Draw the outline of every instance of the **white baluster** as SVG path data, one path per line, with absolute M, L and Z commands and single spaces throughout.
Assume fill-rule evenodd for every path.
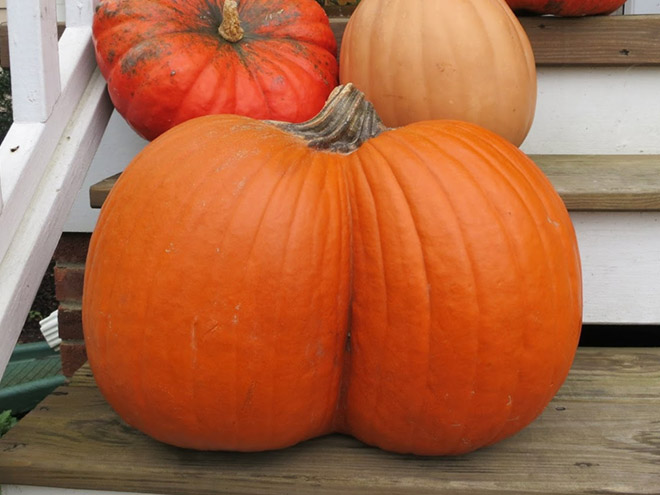
M 8 19 L 9 45 L 11 61 L 14 122 L 45 122 L 51 113 L 61 89 L 57 39 L 56 10 L 55 0 L 8 0 Z
M 95 7 L 99 0 L 66 0 L 65 4 L 66 6 L 65 14 L 66 24 L 67 27 L 85 26 L 91 26 Z

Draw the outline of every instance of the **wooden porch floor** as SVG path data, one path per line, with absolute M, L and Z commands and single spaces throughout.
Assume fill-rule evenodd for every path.
M 31 485 L 112 491 L 186 495 L 298 493 L 330 494 L 339 493 L 417 494 L 434 493 L 469 494 L 524 493 L 547 494 L 619 493 L 640 494 L 658 493 L 660 482 L 660 348 L 580 348 L 567 381 L 542 415 L 519 434 L 493 446 L 461 457 L 439 458 L 394 455 L 367 446 L 352 438 L 336 435 L 308 441 L 286 450 L 256 454 L 192 452 L 163 445 L 126 426 L 107 404 L 96 387 L 89 368 L 82 368 L 68 386 L 58 389 L 0 440 L 0 483 L 10 485 Z

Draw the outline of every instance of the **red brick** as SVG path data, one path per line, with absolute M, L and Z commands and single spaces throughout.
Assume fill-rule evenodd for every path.
M 61 303 L 58 308 L 58 321 L 59 335 L 62 340 L 83 340 L 82 317 L 82 313 L 80 303 Z
M 63 373 L 66 377 L 70 377 L 87 361 L 87 357 L 84 342 L 80 341 L 64 341 L 60 346 L 60 353 Z
M 84 265 L 80 264 L 71 264 L 63 265 L 57 264 L 54 269 L 54 276 L 56 293 L 56 297 L 59 302 L 76 301 L 81 301 L 83 288 L 84 274 Z
M 74 263 L 85 263 L 91 234 L 87 233 L 63 233 L 58 244 L 53 257 L 57 263 L 61 264 Z

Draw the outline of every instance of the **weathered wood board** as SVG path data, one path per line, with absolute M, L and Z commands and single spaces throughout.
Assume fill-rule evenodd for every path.
M 555 187 L 570 211 L 660 211 L 660 155 L 643 155 L 531 155 L 532 160 L 543 170 Z M 93 208 L 100 208 L 120 174 L 116 174 L 101 181 L 90 188 L 90 203 Z
M 592 16 L 577 18 L 565 18 L 542 16 L 519 17 L 520 22 L 527 34 L 533 50 L 537 66 L 584 66 L 608 66 L 655 65 L 660 64 L 660 15 L 652 15 L 628 16 Z M 339 46 L 349 17 L 331 17 L 330 22 Z
M 389 454 L 348 437 L 335 435 L 309 441 L 285 450 L 254 454 L 193 452 L 175 448 L 155 442 L 125 425 L 103 400 L 88 369 L 82 369 L 69 386 L 60 388 L 0 440 L 0 484 L 45 486 L 125 492 L 140 492 L 184 495 L 306 493 L 424 494 L 428 493 L 469 494 L 530 493 L 541 494 L 618 493 L 641 494 L 659 493 L 660 481 L 660 349 L 580 348 L 567 382 L 541 416 L 521 433 L 496 445 L 462 457 L 436 458 Z
M 656 65 L 660 63 L 660 15 L 649 14 L 630 16 L 602 16 L 572 19 L 567 19 L 540 16 L 518 17 L 528 36 L 534 52 L 537 65 Z M 352 7 L 328 8 L 332 28 L 340 46 L 342 35 Z M 3 67 L 7 67 L 9 62 L 7 46 L 7 25 L 0 23 L 0 61 Z M 64 26 L 60 24 L 60 33 Z
M 570 211 L 660 211 L 660 155 L 532 155 L 531 157 L 548 177 Z

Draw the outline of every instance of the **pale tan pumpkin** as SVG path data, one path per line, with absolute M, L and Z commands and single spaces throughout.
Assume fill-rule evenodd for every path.
M 525 138 L 534 118 L 537 91 L 535 61 L 529 40 L 514 14 L 503 0 L 362 0 L 349 21 L 343 37 L 340 58 L 340 80 L 342 84 L 351 82 L 365 93 L 387 126 L 396 127 L 417 121 L 432 119 L 450 119 L 467 121 L 482 125 L 519 146 Z

